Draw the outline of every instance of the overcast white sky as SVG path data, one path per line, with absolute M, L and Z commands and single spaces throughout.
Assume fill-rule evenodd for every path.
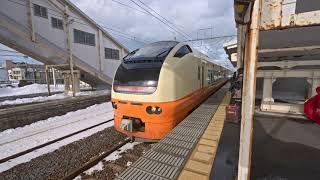
M 211 37 L 211 32 L 213 36 L 232 35 L 236 34 L 233 12 L 233 0 L 139 0 L 133 0 L 145 8 L 147 8 L 140 3 L 143 2 L 164 17 L 175 24 L 179 29 L 188 34 L 192 39 L 201 38 L 207 38 Z M 130 0 L 71 0 L 73 3 L 93 19 L 101 25 L 108 28 L 112 28 L 138 38 L 149 42 L 163 40 L 174 40 L 174 36 L 180 41 L 185 40 L 180 34 L 171 31 L 172 30 L 155 18 L 140 11 L 146 12 Z M 225 41 L 229 41 L 233 38 L 228 38 L 226 39 L 222 39 L 207 41 L 203 41 L 202 44 L 210 44 L 205 47 L 201 46 L 199 48 L 206 52 L 209 56 L 226 62 L 226 58 L 222 45 Z M 118 36 L 119 33 L 109 30 L 108 31 L 117 38 L 131 50 L 138 48 L 144 44 L 137 42 L 130 40 L 126 40 Z M 205 28 L 210 28 L 213 27 L 213 31 L 209 30 L 198 30 Z M 194 46 L 199 46 L 202 42 L 198 42 Z M 130 8 L 120 4 L 121 3 L 130 6 Z M 207 52 L 209 48 L 212 49 L 208 52 Z

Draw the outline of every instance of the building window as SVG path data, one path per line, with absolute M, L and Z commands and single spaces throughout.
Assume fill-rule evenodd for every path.
M 53 28 L 59 29 L 63 30 L 63 21 L 62 20 L 57 18 L 51 17 L 51 23 Z
M 77 43 L 86 45 L 95 46 L 95 36 L 94 34 L 85 32 L 80 30 L 74 29 L 74 43 Z
M 44 18 L 48 18 L 47 9 L 48 8 L 35 4 L 33 4 L 34 14 L 36 16 L 42 17 Z
M 105 48 L 105 59 L 114 59 L 119 60 L 120 58 L 119 54 L 119 50 L 115 49 L 107 48 Z

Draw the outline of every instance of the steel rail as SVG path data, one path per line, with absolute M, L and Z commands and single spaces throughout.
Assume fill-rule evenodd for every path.
M 0 147 L 1 146 L 14 142 L 27 138 L 40 134 L 46 132 L 56 129 L 66 126 L 77 123 L 81 121 L 84 121 L 84 119 L 78 119 L 78 120 L 56 126 L 53 127 L 40 129 L 32 132 L 33 133 L 26 134 L 26 136 L 25 136 L 11 140 L 5 141 L 7 142 L 0 143 Z M 99 116 L 104 114 L 104 112 L 102 112 L 98 114 Z M 78 115 L 80 116 L 86 114 L 84 113 L 80 114 Z M 109 111 L 107 113 L 111 112 L 113 111 Z M 50 124 L 48 125 L 53 125 L 51 124 Z
M 77 169 L 73 171 L 69 174 L 61 179 L 64 180 L 71 180 L 73 179 L 85 171 L 89 169 L 97 164 L 102 160 L 112 153 L 116 151 L 123 146 L 131 141 L 131 139 L 130 138 L 126 138 L 125 140 L 120 142 L 119 144 L 115 146 L 111 149 L 110 150 L 99 155 L 93 158 L 89 161 L 84 164 L 84 165 Z
M 27 154 L 36 150 L 52 144 L 62 140 L 78 134 L 94 128 L 100 126 L 109 122 L 113 121 L 115 119 L 111 119 L 106 121 L 105 121 L 92 126 L 86 128 L 73 133 L 67 135 L 53 140 L 48 142 L 34 147 L 29 149 L 15 154 L 2 159 L 0 159 L 0 164 L 1 164 L 8 161 L 9 160 L 19 157 L 23 155 Z

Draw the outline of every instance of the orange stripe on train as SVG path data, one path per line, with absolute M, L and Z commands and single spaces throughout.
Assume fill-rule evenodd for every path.
M 116 104 L 117 108 L 114 109 L 115 123 L 114 125 L 117 130 L 129 136 L 133 136 L 146 139 L 161 139 L 179 123 L 196 107 L 211 94 L 214 92 L 226 82 L 224 81 L 213 86 L 202 88 L 178 100 L 170 102 L 163 102 L 157 103 L 147 102 L 143 102 L 125 101 L 116 99 L 112 99 L 112 102 Z M 122 129 L 120 126 L 123 119 L 127 119 L 141 121 L 141 123 L 144 123 L 144 128 L 141 127 L 141 132 L 138 131 L 134 132 L 130 132 Z M 146 110 L 148 106 L 161 108 L 161 114 L 148 114 Z

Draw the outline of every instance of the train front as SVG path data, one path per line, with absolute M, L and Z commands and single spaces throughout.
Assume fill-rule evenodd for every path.
M 170 51 L 179 43 L 174 41 L 162 41 L 147 45 L 140 49 L 134 51 L 130 53 L 124 58 L 115 75 L 112 90 L 112 103 L 114 110 L 114 125 L 117 130 L 129 136 L 137 137 L 143 139 L 161 139 L 172 127 L 172 122 L 167 123 L 162 121 L 166 118 L 161 101 L 161 95 L 159 95 L 160 91 L 158 86 L 159 78 L 162 66 Z

